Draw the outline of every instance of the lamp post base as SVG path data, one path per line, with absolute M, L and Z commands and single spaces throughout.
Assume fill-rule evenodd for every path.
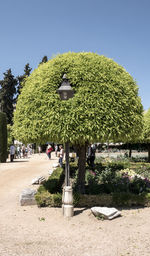
M 63 216 L 66 217 L 73 217 L 74 213 L 73 200 L 72 187 L 70 186 L 65 186 L 63 189 L 62 205 Z
M 63 207 L 63 216 L 66 217 L 73 217 L 74 213 L 74 209 L 73 205 L 65 205 L 61 206 Z

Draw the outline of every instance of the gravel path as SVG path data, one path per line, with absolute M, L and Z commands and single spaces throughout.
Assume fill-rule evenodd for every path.
M 28 159 L 26 159 L 12 163 L 0 164 L 0 256 L 79 256 L 77 255 L 86 256 L 150 256 L 150 208 L 126 209 L 122 209 L 122 216 L 111 221 L 105 220 L 97 220 L 91 213 L 90 209 L 75 209 L 75 216 L 69 220 L 64 218 L 60 208 L 39 208 L 36 206 L 19 206 L 19 195 L 24 188 L 31 186 L 32 179 L 40 175 L 46 176 L 53 163 L 57 161 L 52 153 L 52 160 L 48 160 L 45 154 L 39 155 L 34 155 Z

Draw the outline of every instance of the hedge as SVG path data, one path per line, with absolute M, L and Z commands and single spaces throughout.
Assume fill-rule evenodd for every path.
M 135 194 L 131 193 L 122 193 L 102 194 L 96 195 L 76 194 L 76 192 L 73 196 L 73 203 L 75 207 L 91 207 L 96 206 L 117 207 L 122 207 L 141 206 L 145 206 L 150 207 L 150 193 L 144 193 L 140 195 Z M 47 191 L 43 191 L 42 193 L 38 194 L 36 194 L 36 198 L 38 206 L 43 207 L 49 206 L 50 207 L 61 207 L 62 203 L 62 193 L 52 194 Z
M 121 193 L 102 194 L 96 195 L 80 195 L 78 200 L 75 205 L 79 207 L 90 207 L 97 206 L 116 207 L 122 207 L 141 206 L 150 206 L 150 193 L 144 193 L 140 195 L 135 194 L 131 193 L 123 193 L 123 192 Z
M 47 181 L 46 181 L 39 187 L 37 192 L 35 196 L 36 201 L 39 206 L 50 206 L 48 205 L 55 206 L 59 206 L 61 203 L 61 193 L 62 187 L 64 180 L 64 172 L 63 168 L 56 168 L 48 179 Z
M 5 113 L 1 112 L 0 113 L 0 162 L 6 162 L 7 156 L 7 126 L 6 117 Z

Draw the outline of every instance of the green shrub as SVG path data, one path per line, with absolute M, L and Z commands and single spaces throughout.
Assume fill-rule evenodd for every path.
M 11 146 L 14 139 L 13 132 L 13 125 L 12 127 L 9 123 L 7 126 L 7 147 L 9 151 L 10 146 Z
M 62 194 L 60 193 L 52 194 L 47 191 L 43 191 L 45 190 L 41 191 L 41 193 L 38 192 L 35 196 L 36 201 L 38 206 L 41 207 L 48 207 L 46 206 L 53 207 L 61 207 L 62 203 Z M 74 193 L 73 196 L 73 204 L 74 206 L 78 206 L 78 205 L 81 195 L 77 193 Z
M 73 204 L 74 206 L 78 206 L 81 195 L 82 194 L 77 193 L 79 192 L 74 192 L 73 195 Z
M 126 158 L 122 157 L 124 158 L 108 158 L 96 157 L 95 162 L 95 164 L 99 166 L 100 168 L 105 167 L 110 167 L 115 170 L 127 168 L 130 166 L 130 160 Z
M 51 194 L 47 191 L 42 191 L 44 192 L 38 193 L 35 195 L 36 202 L 37 200 L 37 205 L 40 207 L 47 207 L 45 206 L 54 207 L 60 207 L 62 203 L 62 195 L 60 193 L 52 194 Z
M 7 156 L 7 126 L 6 117 L 5 113 L 0 112 L 0 162 L 6 162 Z
M 132 164 L 132 168 L 137 174 L 141 175 L 146 178 L 150 179 L 150 163 L 143 163 L 139 162 L 141 163 L 137 163 L 133 165 Z
M 61 168 L 56 168 L 58 169 L 54 170 L 50 177 L 49 177 L 47 181 L 46 181 L 39 187 L 36 195 L 35 196 L 38 206 L 60 206 L 62 199 L 62 197 L 60 193 L 62 192 L 62 185 L 64 181 L 64 170 Z
M 69 163 L 70 167 L 70 176 L 71 178 L 75 178 L 78 167 L 78 165 L 77 161 L 73 161 L 75 162 L 71 162 Z
M 81 194 L 77 203 L 76 206 L 81 207 L 90 207 L 97 206 L 116 207 L 122 207 L 141 206 L 150 206 L 150 193 L 142 193 L 141 195 L 137 195 L 132 193 L 128 193 L 122 192 L 121 193 L 101 194 L 95 195 L 91 195 Z
M 39 192 L 43 191 L 47 191 L 53 194 L 59 192 L 61 192 L 62 188 L 62 185 L 64 181 L 64 170 L 60 167 L 53 171 L 53 172 L 49 178 L 48 179 L 48 180 L 43 183 L 44 184 L 40 186 L 38 190 Z
M 109 161 L 107 166 L 110 168 L 111 168 L 112 171 L 115 171 L 125 169 L 130 167 L 130 163 L 128 159 L 123 159 L 125 160 L 114 160 L 110 162 Z
M 52 198 L 52 202 L 54 207 L 60 207 L 62 203 L 62 194 L 58 193 L 57 194 L 53 194 Z
M 127 193 L 124 192 L 120 193 L 113 193 L 112 196 L 112 200 L 114 204 L 114 205 L 119 206 L 128 206 L 126 207 L 135 206 L 150 206 L 150 193 L 143 193 L 139 195 L 131 193 Z
M 73 194 L 73 205 L 77 207 L 92 207 L 96 205 L 97 206 L 117 207 L 121 207 L 142 206 L 150 206 L 150 193 L 143 193 L 139 195 L 138 195 L 131 193 L 127 193 L 123 192 L 121 193 L 101 194 L 96 195 L 76 194 L 78 193 Z M 51 194 L 47 191 L 44 192 L 40 194 L 37 193 L 35 196 L 37 203 L 39 207 L 61 207 L 62 203 L 62 195 L 59 193 L 55 194 Z

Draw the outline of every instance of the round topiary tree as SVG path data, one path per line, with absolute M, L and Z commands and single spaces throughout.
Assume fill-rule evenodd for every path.
M 24 142 L 36 142 L 40 143 L 48 141 L 63 143 L 67 141 L 76 146 L 79 157 L 78 166 L 79 164 L 78 184 L 82 191 L 84 186 L 85 174 L 86 152 L 86 146 L 90 143 L 94 142 L 117 141 L 130 141 L 141 133 L 142 127 L 142 113 L 143 109 L 140 98 L 138 96 L 138 89 L 136 83 L 130 75 L 126 72 L 124 68 L 120 66 L 112 60 L 94 53 L 67 53 L 59 55 L 45 63 L 41 64 L 27 79 L 18 100 L 14 120 L 14 129 L 16 138 Z M 57 91 L 61 83 L 64 74 L 66 74 L 75 92 L 74 97 L 66 101 L 61 101 Z
M 143 137 L 143 142 L 147 144 L 148 154 L 148 162 L 150 162 L 150 107 L 144 114 L 144 122 Z

